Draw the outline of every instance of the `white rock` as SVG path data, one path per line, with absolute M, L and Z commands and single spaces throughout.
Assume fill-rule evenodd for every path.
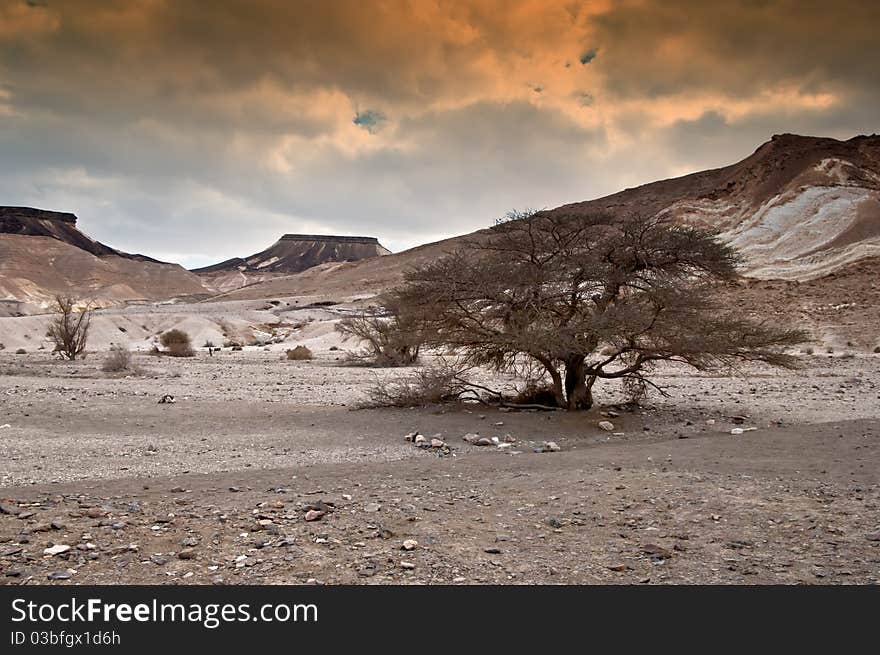
M 605 431 L 612 432 L 614 429 L 614 424 L 609 421 L 601 421 L 598 423 L 598 427 Z
M 402 545 L 402 549 L 409 551 L 414 550 L 418 546 L 418 542 L 413 539 L 406 539 Z
M 60 554 L 69 551 L 71 548 L 71 546 L 64 544 L 58 544 L 44 549 L 44 554 L 52 556 Z

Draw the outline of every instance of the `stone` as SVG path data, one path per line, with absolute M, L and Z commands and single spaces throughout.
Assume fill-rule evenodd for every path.
M 442 439 L 434 438 L 432 438 L 430 442 L 431 447 L 434 448 L 441 448 L 445 446 L 446 444 Z
M 415 564 L 411 562 L 405 561 L 401 561 L 399 566 L 403 569 L 407 570 L 411 570 L 415 569 Z
M 625 564 L 616 564 L 612 565 L 609 565 L 607 568 L 612 571 L 621 572 L 627 570 L 628 566 Z
M 185 493 L 186 489 L 181 486 L 177 486 L 170 489 L 171 494 L 172 493 Z
M 880 532 L 877 533 L 867 534 L 866 535 L 866 539 L 869 541 L 876 542 L 880 542 Z
M 196 547 L 199 543 L 199 539 L 192 536 L 188 536 L 181 541 L 181 545 L 185 547 Z
M 474 443 L 481 438 L 479 434 L 475 433 L 466 433 L 462 438 L 462 440 L 468 443 Z
M 150 556 L 150 561 L 156 565 L 161 566 L 165 565 L 169 561 L 168 558 L 163 555 L 159 554 L 155 554 Z
M 306 512 L 305 517 L 305 521 L 309 522 L 314 521 L 320 520 L 327 513 L 324 511 L 311 509 Z
M 561 450 L 560 446 L 556 442 L 552 441 L 548 441 L 543 443 L 543 452 L 557 452 Z
M 428 440 L 423 435 L 419 434 L 415 436 L 413 441 L 417 446 L 426 442 Z
M 378 503 L 372 502 L 374 503 L 369 503 L 364 506 L 364 512 L 374 513 L 380 511 L 381 505 Z
M 414 550 L 418 546 L 418 542 L 413 539 L 408 539 L 403 542 L 402 547 L 403 550 L 410 551 Z
M 44 555 L 48 555 L 53 556 L 64 553 L 70 550 L 72 546 L 65 544 L 58 544 L 47 548 L 43 550 Z
M 485 437 L 481 437 L 472 443 L 477 446 L 490 446 L 495 445 L 491 439 Z
M 672 552 L 664 547 L 654 544 L 649 543 L 642 546 L 641 549 L 644 554 L 656 559 L 668 559 L 672 557 Z
M 189 560 L 196 559 L 197 555 L 196 551 L 192 548 L 184 548 L 183 550 L 179 551 L 177 555 L 179 559 L 184 560 Z
M 71 577 L 70 573 L 66 571 L 59 571 L 57 572 L 51 572 L 46 575 L 49 580 L 65 580 Z
M 22 511 L 16 506 L 10 504 L 4 503 L 0 503 L 0 514 L 5 515 L 18 516 Z
M 488 547 L 483 549 L 483 552 L 489 554 L 501 554 L 501 549 L 497 547 Z
M 614 424 L 609 421 L 601 421 L 597 423 L 599 428 L 608 432 L 612 432 L 614 429 Z

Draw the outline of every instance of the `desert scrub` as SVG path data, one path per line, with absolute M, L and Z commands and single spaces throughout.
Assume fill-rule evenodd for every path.
M 315 357 L 310 349 L 301 345 L 299 345 L 294 348 L 286 350 L 286 360 L 311 360 Z
M 175 357 L 193 357 L 195 353 L 192 347 L 189 335 L 184 331 L 177 329 L 173 329 L 161 334 L 160 341 L 162 346 L 166 348 L 166 354 Z
M 107 372 L 116 372 L 129 371 L 133 370 L 132 360 L 132 356 L 128 348 L 122 345 L 113 345 L 105 358 L 102 364 L 102 371 Z

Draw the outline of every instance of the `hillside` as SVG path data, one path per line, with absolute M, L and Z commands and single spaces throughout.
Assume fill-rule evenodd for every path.
M 880 136 L 859 136 L 846 141 L 786 134 L 774 137 L 741 162 L 725 167 L 648 184 L 598 199 L 570 204 L 550 211 L 574 213 L 597 211 L 659 213 L 678 221 L 720 231 L 722 239 L 737 247 L 747 259 L 742 272 L 751 278 L 802 281 L 818 278 L 880 253 Z M 300 274 L 253 285 L 229 295 L 235 298 L 258 298 L 282 295 L 373 293 L 399 282 L 407 268 L 429 260 L 457 247 L 465 235 L 391 255 L 380 260 L 319 267 Z
M 102 305 L 110 305 L 129 301 L 166 299 L 174 297 L 205 294 L 209 292 L 199 277 L 174 264 L 165 263 L 140 255 L 124 253 L 89 238 L 77 228 L 77 218 L 74 214 L 19 207 L 0 207 L 0 300 L 28 303 L 33 306 L 46 307 L 57 293 L 70 295 Z

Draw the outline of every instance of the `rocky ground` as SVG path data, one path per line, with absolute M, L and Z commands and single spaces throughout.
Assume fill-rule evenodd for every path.
M 61 364 L 45 355 L 0 355 L 0 582 L 8 584 L 107 583 L 878 583 L 880 574 L 880 355 L 810 355 L 805 370 L 794 372 L 746 371 L 746 377 L 696 376 L 668 368 L 657 378 L 671 393 L 630 412 L 613 405 L 621 399 L 610 389 L 598 398 L 602 405 L 587 413 L 501 411 L 474 404 L 416 409 L 355 409 L 374 377 L 399 373 L 347 366 L 331 351 L 310 362 L 279 361 L 278 354 L 254 349 L 183 361 L 138 356 L 143 374 L 126 377 L 99 372 L 100 360 Z M 414 432 L 443 441 L 447 447 L 420 448 L 403 437 Z M 499 445 L 478 446 L 463 439 L 468 433 L 496 439 Z M 175 403 L 157 403 L 164 394 L 174 395 Z

